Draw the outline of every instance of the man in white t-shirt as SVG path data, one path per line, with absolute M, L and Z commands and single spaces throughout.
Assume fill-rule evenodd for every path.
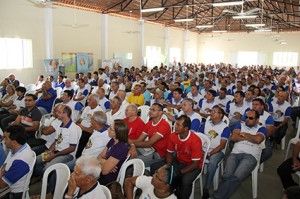
M 115 81 L 113 81 L 112 83 L 111 81 L 110 91 L 108 97 L 109 101 L 110 100 L 115 96 L 116 96 L 117 92 L 119 89 L 119 83 Z
M 108 134 L 108 126 L 106 125 L 107 119 L 106 115 L 104 112 L 100 111 L 95 111 L 91 119 L 91 125 L 93 129 L 93 132 L 86 145 L 84 149 L 83 150 L 82 155 L 86 155 L 98 157 L 98 156 L 102 151 L 105 147 L 109 140 L 111 139 Z
M 102 109 L 99 105 L 99 96 L 95 94 L 92 94 L 88 96 L 88 106 L 84 108 L 83 113 L 82 111 L 81 117 L 78 121 L 77 123 L 78 125 L 82 130 L 82 134 L 79 142 L 78 149 L 76 154 L 76 158 L 80 157 L 82 152 L 82 151 L 86 145 L 93 131 L 93 129 L 91 125 L 91 118 L 94 112 L 98 111 L 102 111 Z
M 236 126 L 231 136 L 231 140 L 235 143 L 231 153 L 227 159 L 224 173 L 222 182 L 220 184 L 218 190 L 214 194 L 213 198 L 217 199 L 230 198 L 239 186 L 251 173 L 255 168 L 260 158 L 263 147 L 264 142 L 266 135 L 266 128 L 259 124 L 259 113 L 253 110 L 246 111 L 246 123 L 242 122 L 237 125 Z
M 88 156 L 83 156 L 78 159 L 77 158 L 76 165 L 74 171 L 71 175 L 68 184 L 68 190 L 66 194 L 64 196 L 65 199 L 70 199 L 74 198 L 81 199 L 97 199 L 95 198 L 104 199 L 108 199 L 104 193 L 102 186 L 103 185 L 100 185 L 98 181 L 97 181 L 101 173 L 101 169 L 100 164 L 97 158 L 96 157 Z
M 112 97 L 114 98 L 110 100 L 111 104 L 111 110 L 106 113 L 107 117 L 107 124 L 110 125 L 112 124 L 114 120 L 119 119 L 124 119 L 125 117 L 125 111 L 121 110 L 121 106 L 122 102 L 121 98 L 117 96 L 114 96 L 116 97 Z
M 57 104 L 54 108 L 52 112 L 53 115 L 48 117 L 43 116 L 41 121 L 41 125 L 39 129 L 39 131 L 41 134 L 40 138 L 46 141 L 46 143 L 32 148 L 32 150 L 37 154 L 35 155 L 39 155 L 47 150 L 49 150 L 50 147 L 55 140 L 56 134 L 56 132 L 61 124 L 61 122 L 58 118 L 57 111 L 60 107 L 61 109 L 61 104 Z

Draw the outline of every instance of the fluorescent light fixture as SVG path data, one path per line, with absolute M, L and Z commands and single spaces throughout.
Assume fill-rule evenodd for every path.
M 245 2 L 243 1 L 232 1 L 230 2 L 226 2 L 212 3 L 213 7 L 219 7 L 232 6 L 241 5 Z
M 195 27 L 201 29 L 206 28 L 211 28 L 215 26 L 212 25 L 198 25 Z
M 246 27 L 261 27 L 265 26 L 265 24 L 245 24 Z
M 211 32 L 215 33 L 226 33 L 228 31 L 226 30 L 216 30 Z
M 280 45 L 287 45 L 287 42 L 283 41 L 284 42 L 280 42 Z
M 159 12 L 164 10 L 166 8 L 162 7 L 157 7 L 159 8 L 152 8 L 142 9 L 141 11 L 142 13 L 153 12 Z
M 195 19 L 189 18 L 185 18 L 187 19 L 176 19 L 173 21 L 178 22 L 190 22 L 194 20 Z
M 253 19 L 257 17 L 257 15 L 237 15 L 239 16 L 234 16 L 231 18 L 236 19 Z
M 258 30 L 254 30 L 254 32 L 271 32 L 273 30 L 269 29 L 256 29 Z

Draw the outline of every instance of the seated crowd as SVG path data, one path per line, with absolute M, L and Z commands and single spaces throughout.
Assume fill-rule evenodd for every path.
M 292 106 L 300 92 L 300 73 L 296 73 L 294 69 L 286 70 L 260 66 L 237 68 L 226 64 L 208 65 L 179 64 L 170 68 L 166 66 L 156 67 L 148 71 L 147 67 L 124 69 L 120 66 L 100 68 L 95 72 L 86 74 L 78 73 L 73 81 L 61 74 L 56 77 L 49 77 L 46 81 L 42 74 L 33 86 L 22 86 L 13 74 L 2 81 L 0 91 L 0 133 L 3 138 L 0 147 L 0 161 L 1 169 L 0 188 L 9 187 L 10 191 L 5 197 L 10 198 L 22 198 L 27 178 L 41 179 L 47 168 L 58 163 L 65 163 L 72 172 L 64 198 L 106 198 L 100 185 L 109 186 L 116 181 L 122 166 L 127 160 L 136 158 L 142 160 L 148 172 L 143 176 L 128 175 L 121 187 L 125 197 L 130 199 L 135 197 L 134 189 L 139 188 L 142 192 L 140 198 L 171 198 L 188 199 L 193 193 L 193 183 L 201 175 L 205 176 L 202 198 L 226 199 L 231 197 L 245 179 L 249 176 L 256 166 L 266 161 L 272 157 L 273 150 L 285 136 L 289 118 L 295 119 L 299 113 Z M 293 157 L 285 161 L 277 170 L 285 190 L 297 185 L 292 179 L 291 174 L 300 170 L 300 156 L 299 141 L 294 150 Z M 225 168 L 217 190 L 212 192 L 214 175 L 223 159 Z M 49 195 L 54 192 L 56 175 L 51 173 L 46 189 Z

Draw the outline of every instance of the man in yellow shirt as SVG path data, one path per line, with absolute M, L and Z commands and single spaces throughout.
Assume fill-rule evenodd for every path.
M 127 99 L 128 103 L 137 105 L 138 106 L 144 105 L 144 97 L 142 93 L 142 89 L 140 84 L 136 84 L 134 87 L 134 88 L 132 92 L 128 97 Z

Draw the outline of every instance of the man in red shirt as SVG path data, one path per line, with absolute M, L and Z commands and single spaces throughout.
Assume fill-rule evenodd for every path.
M 139 137 L 142 133 L 143 132 L 145 127 L 145 123 L 143 121 L 138 115 L 138 110 L 136 105 L 132 104 L 131 104 L 126 107 L 125 112 L 126 117 L 123 121 L 127 124 L 129 132 L 128 135 L 128 139 L 132 140 L 133 141 L 139 138 Z
M 167 142 L 171 133 L 171 128 L 167 121 L 162 118 L 163 114 L 163 105 L 155 103 L 150 107 L 149 114 L 150 120 L 146 124 L 144 129 L 142 133 L 137 140 L 128 142 L 132 145 L 132 151 L 136 147 L 138 150 L 138 157 L 144 161 L 146 167 L 148 167 L 152 164 L 161 161 L 165 158 L 167 146 Z M 146 140 L 147 136 L 150 139 Z
M 192 191 L 192 184 L 196 177 L 199 175 L 203 159 L 202 144 L 201 140 L 194 132 L 190 131 L 191 125 L 191 121 L 189 117 L 185 115 L 181 115 L 183 116 L 178 117 L 175 124 L 175 133 L 170 135 L 167 149 L 166 160 L 167 164 L 172 164 L 180 177 L 178 186 L 176 190 L 176 194 L 178 198 L 183 199 L 188 199 Z

